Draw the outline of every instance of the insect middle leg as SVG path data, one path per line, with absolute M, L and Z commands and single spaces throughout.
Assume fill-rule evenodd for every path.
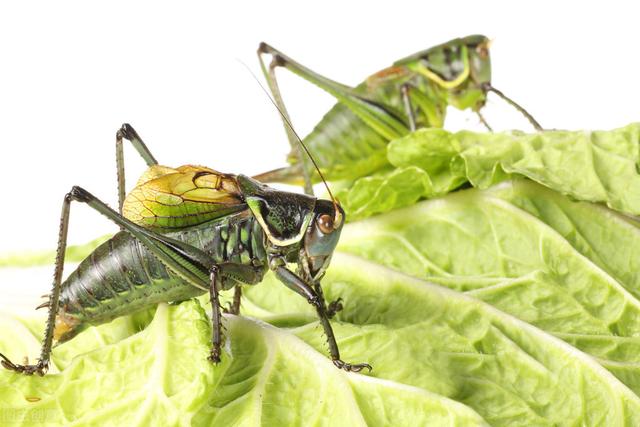
M 233 301 L 228 304 L 228 307 L 223 310 L 226 313 L 237 315 L 240 313 L 240 308 L 242 295 L 242 291 L 241 284 L 237 283 L 234 287 L 234 292 Z
M 413 107 L 411 102 L 410 93 L 410 87 L 407 83 L 401 86 L 401 94 L 403 101 L 404 108 L 409 121 L 409 127 L 412 133 L 416 130 L 416 121 Z
M 233 314 L 238 314 L 239 310 L 241 294 L 239 283 L 252 284 L 259 283 L 262 279 L 263 274 L 258 269 L 246 265 L 230 263 L 220 263 L 215 265 L 211 268 L 210 279 L 210 287 L 209 292 L 212 311 L 212 346 L 209 358 L 212 362 L 216 363 L 220 362 L 221 348 L 223 338 L 222 334 L 221 311 L 219 295 L 220 290 L 225 289 L 225 280 L 235 282 L 235 286 L 234 301 L 229 312 Z

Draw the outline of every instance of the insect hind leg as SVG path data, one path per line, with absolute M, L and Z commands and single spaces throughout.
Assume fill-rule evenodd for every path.
M 289 128 L 287 122 L 291 122 L 290 117 L 285 105 L 281 94 L 276 76 L 275 69 L 286 64 L 286 60 L 281 54 L 266 43 L 262 42 L 257 51 L 260 64 L 268 85 L 277 107 L 283 116 L 283 123 L 291 148 L 298 156 L 301 162 L 305 193 L 309 195 L 314 195 L 312 183 L 311 179 L 312 175 L 312 167 L 299 145 L 293 130 Z M 269 54 L 272 56 L 272 60 L 267 70 L 263 61 L 262 55 Z
M 36 364 L 31 365 L 29 364 L 22 365 L 13 363 L 7 357 L 0 353 L 0 357 L 2 366 L 10 370 L 28 375 L 37 374 L 41 376 L 45 375 L 48 370 L 50 361 L 50 357 L 53 341 L 56 317 L 58 310 L 62 279 L 67 240 L 70 209 L 70 204 L 74 197 L 71 192 L 65 195 L 62 208 L 55 262 L 53 289 L 49 296 L 48 307 L 48 314 L 46 328 L 40 356 Z
M 35 374 L 44 375 L 48 369 L 55 330 L 55 324 L 59 306 L 64 259 L 66 248 L 70 206 L 72 201 L 84 203 L 114 222 L 139 241 L 168 268 L 189 284 L 199 289 L 206 291 L 211 289 L 211 272 L 214 267 L 219 268 L 220 280 L 227 277 L 248 284 L 258 283 L 262 278 L 261 270 L 256 267 L 224 263 L 215 266 L 213 258 L 198 248 L 186 243 L 138 226 L 112 209 L 103 202 L 81 187 L 74 186 L 65 196 L 62 210 L 53 289 L 50 295 L 48 320 L 40 360 L 34 365 L 20 365 L 14 363 L 4 355 L 0 355 L 0 362 L 5 368 L 29 375 Z M 217 345 L 218 351 L 222 340 L 220 320 L 214 324 L 214 330 L 218 331 Z M 213 297 L 217 297 L 217 288 L 213 287 L 215 291 Z M 219 303 L 217 299 L 216 309 L 219 313 Z
M 125 170 L 124 163 L 123 140 L 128 140 L 144 160 L 148 166 L 158 165 L 159 164 L 146 145 L 132 126 L 125 122 L 116 133 L 116 160 L 117 174 L 118 196 L 118 201 L 119 213 L 122 214 L 122 209 L 125 197 L 126 188 L 125 187 Z

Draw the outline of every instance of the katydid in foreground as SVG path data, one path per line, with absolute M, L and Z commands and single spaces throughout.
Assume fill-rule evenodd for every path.
M 160 166 L 133 128 L 126 124 L 117 132 L 116 143 L 118 174 L 119 213 L 83 189 L 75 186 L 64 197 L 60 225 L 53 288 L 47 302 L 40 306 L 49 310 L 44 340 L 39 360 L 34 364 L 17 365 L 0 353 L 1 363 L 5 368 L 28 375 L 44 375 L 48 369 L 53 345 L 68 341 L 89 326 L 101 324 L 118 317 L 136 312 L 162 302 L 180 301 L 209 293 L 212 310 L 212 345 L 209 360 L 220 363 L 223 339 L 220 291 L 236 287 L 229 313 L 238 314 L 240 308 L 241 286 L 258 284 L 269 269 L 286 286 L 306 299 L 315 309 L 327 338 L 333 364 L 340 369 L 357 372 L 371 366 L 365 363 L 352 364 L 342 361 L 329 319 L 342 307 L 339 299 L 326 305 L 320 282 L 328 266 L 344 222 L 344 211 L 335 200 L 322 200 L 306 195 L 275 190 L 247 176 L 226 174 L 205 167 L 188 165 L 175 168 Z M 90 254 L 63 283 L 62 277 L 71 202 L 85 203 L 119 226 L 122 230 Z M 123 139 L 129 140 L 150 166 L 131 192 L 125 197 L 124 164 L 122 148 Z M 294 263 L 298 265 L 295 272 L 288 267 Z
M 523 108 L 491 85 L 491 69 L 489 51 L 490 40 L 480 34 L 450 41 L 396 61 L 393 65 L 372 75 L 356 87 L 347 86 L 320 75 L 300 64 L 266 43 L 260 43 L 258 54 L 263 71 L 273 96 L 283 114 L 283 119 L 289 120 L 276 78 L 275 68 L 283 67 L 321 88 L 336 98 L 338 103 L 332 107 L 304 140 L 305 145 L 312 151 L 319 167 L 330 181 L 352 180 L 372 173 L 386 166 L 386 144 L 420 127 L 443 127 L 448 105 L 461 109 L 472 109 L 486 127 L 491 130 L 481 113 L 486 101 L 488 92 L 494 92 L 523 114 L 537 131 L 542 129 L 536 120 Z M 288 159 L 292 166 L 265 173 L 257 177 L 263 182 L 304 183 L 306 193 L 312 194 L 311 183 L 320 181 L 307 157 L 301 155 L 301 150 L 291 129 L 284 124 L 292 149 Z M 272 61 L 267 68 L 263 59 L 264 54 L 271 55 Z

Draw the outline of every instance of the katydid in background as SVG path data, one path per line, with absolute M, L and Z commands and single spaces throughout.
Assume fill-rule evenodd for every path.
M 39 308 L 49 308 L 48 318 L 40 359 L 34 364 L 16 364 L 0 353 L 1 364 L 6 368 L 20 373 L 44 375 L 48 371 L 53 344 L 68 341 L 89 326 L 101 324 L 164 302 L 181 301 L 209 292 L 212 311 L 212 346 L 209 360 L 220 363 L 223 339 L 220 291 L 235 288 L 234 300 L 227 311 L 237 315 L 240 309 L 241 285 L 253 285 L 261 282 L 265 273 L 270 269 L 282 283 L 306 299 L 315 308 L 327 339 L 333 364 L 340 369 L 356 372 L 370 367 L 367 363 L 352 364 L 342 361 L 329 319 L 342 307 L 339 299 L 327 305 L 320 284 L 340 235 L 344 220 L 344 212 L 335 199 L 322 201 L 311 196 L 275 190 L 247 176 L 226 174 L 205 167 L 188 165 L 175 168 L 160 166 L 133 128 L 126 124 L 117 132 L 116 143 L 118 175 L 119 213 L 82 188 L 74 186 L 64 198 L 62 210 L 52 292 Z M 122 230 L 90 254 L 63 283 L 62 278 L 71 204 L 74 200 L 85 203 L 118 225 Z M 124 163 L 122 145 L 124 139 L 130 140 L 149 166 L 132 191 L 125 197 Z M 291 264 L 298 265 L 295 272 L 290 269 Z
M 451 41 L 411 55 L 372 75 L 356 87 L 344 85 L 317 74 L 266 43 L 260 43 L 258 54 L 263 71 L 275 100 L 288 120 L 287 112 L 278 85 L 275 72 L 276 67 L 284 67 L 326 91 L 338 100 L 304 140 L 305 145 L 312 151 L 319 166 L 329 180 L 352 180 L 372 173 L 388 165 L 386 154 L 387 143 L 421 127 L 444 127 L 447 105 L 474 111 L 486 127 L 491 130 L 481 113 L 489 92 L 494 92 L 525 115 L 536 130 L 541 130 L 541 126 L 528 112 L 491 85 L 491 70 L 489 50 L 490 40 L 480 34 Z M 292 150 L 289 156 L 291 166 L 262 174 L 256 178 L 266 182 L 304 183 L 306 192 L 311 195 L 311 183 L 320 181 L 307 158 L 303 156 L 290 127 L 285 126 Z M 267 68 L 263 59 L 264 54 L 271 54 L 272 60 Z

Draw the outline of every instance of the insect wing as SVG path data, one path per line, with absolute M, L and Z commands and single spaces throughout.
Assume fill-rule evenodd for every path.
M 187 165 L 176 168 L 156 165 L 149 168 L 142 176 L 133 190 L 127 195 L 123 207 L 123 215 L 134 223 L 147 227 L 171 230 L 196 225 L 246 209 L 246 205 L 237 184 L 235 175 L 221 173 L 207 167 Z

